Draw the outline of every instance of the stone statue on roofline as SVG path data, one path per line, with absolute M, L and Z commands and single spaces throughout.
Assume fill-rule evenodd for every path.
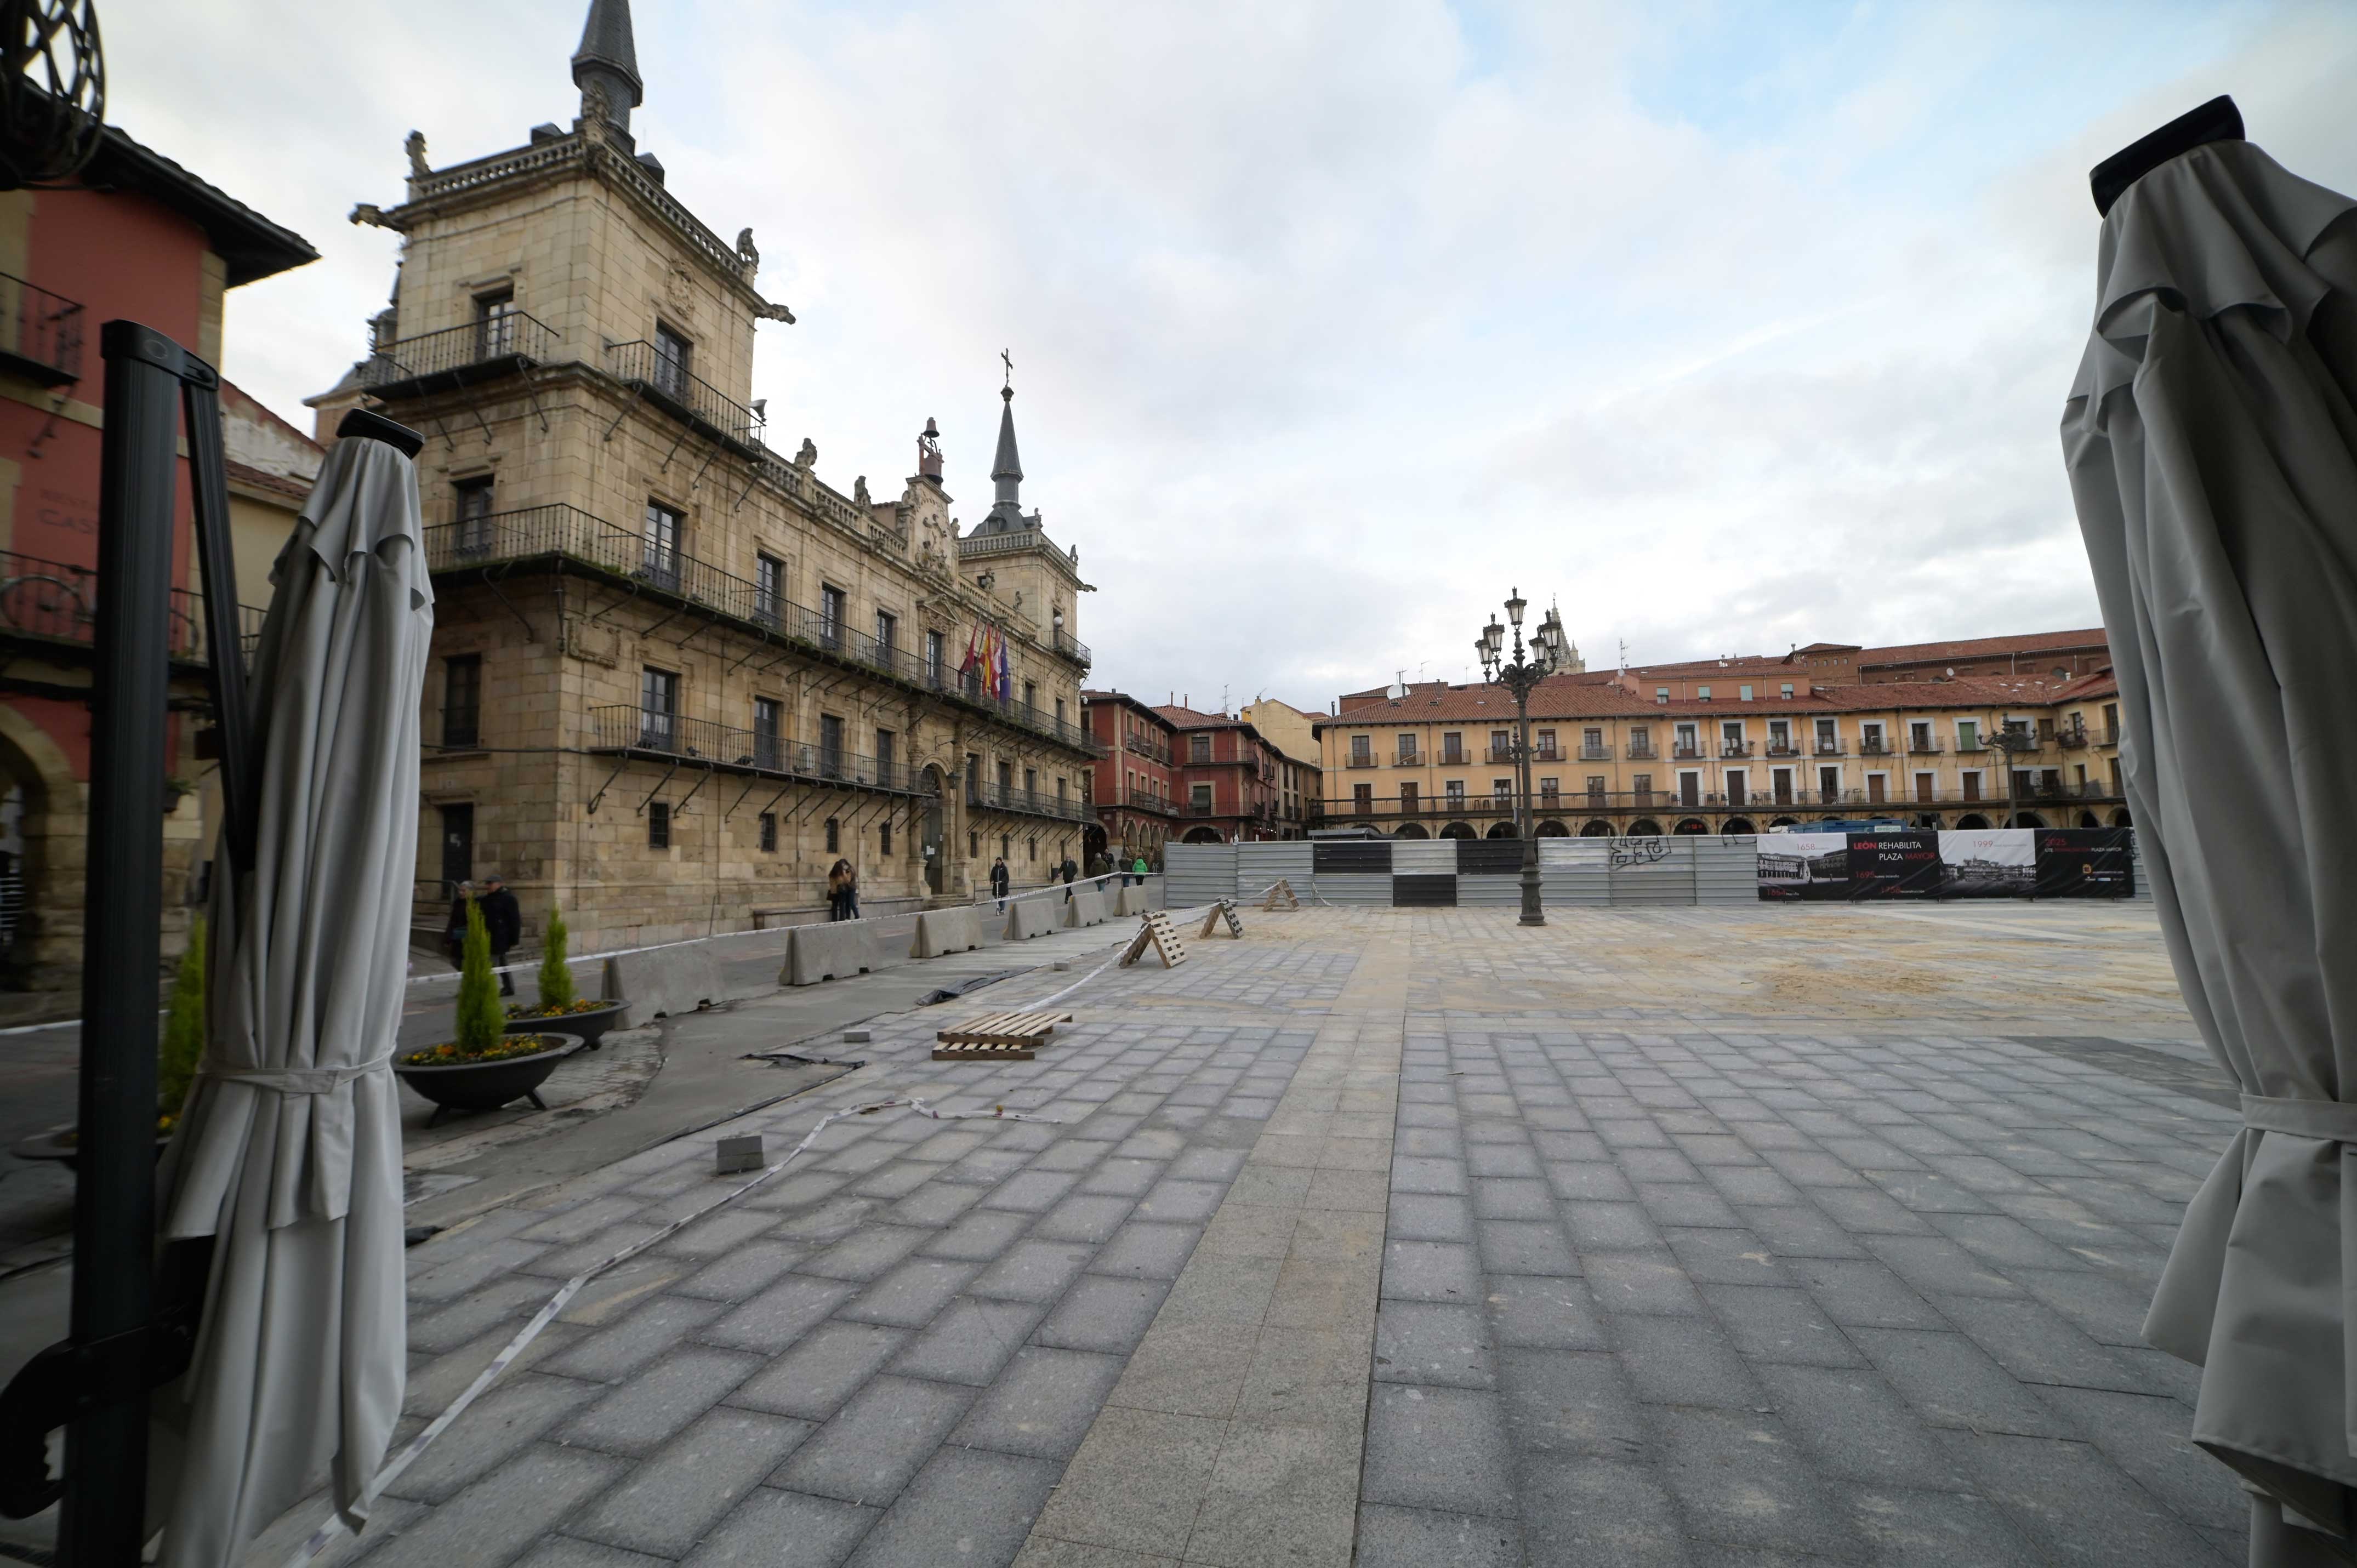
M 814 467 L 818 454 L 813 440 L 805 436 L 793 460 L 793 467 L 807 471 Z
M 864 511 L 869 509 L 872 504 L 865 476 L 856 477 L 853 496 L 854 504 Z
M 408 159 L 411 177 L 414 178 L 425 177 L 433 172 L 427 160 L 427 142 L 423 131 L 413 129 L 404 140 L 404 149 Z
M 741 230 L 736 241 L 736 251 L 748 272 L 759 269 L 759 255 L 754 242 L 754 231 L 749 226 Z

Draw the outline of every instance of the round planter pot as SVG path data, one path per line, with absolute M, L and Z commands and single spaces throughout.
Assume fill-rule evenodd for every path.
M 47 1130 L 20 1141 L 10 1147 L 9 1154 L 19 1159 L 57 1163 L 69 1170 L 76 1170 L 81 1145 L 73 1134 L 78 1131 L 72 1123 Z M 169 1134 L 161 1134 L 156 1138 L 156 1150 L 158 1158 L 169 1143 Z
M 596 1009 L 540 1017 L 511 1017 L 503 1031 L 508 1034 L 560 1032 L 578 1036 L 589 1050 L 599 1049 L 603 1033 L 619 1025 L 622 1013 L 629 1004 L 625 1000 L 604 1003 Z
M 495 1110 L 519 1099 L 529 1100 L 535 1108 L 547 1109 L 535 1091 L 563 1058 L 583 1048 L 585 1042 L 576 1035 L 544 1030 L 536 1031 L 550 1047 L 533 1055 L 485 1062 L 472 1062 L 427 1067 L 393 1066 L 394 1074 L 404 1083 L 435 1103 L 437 1108 L 428 1125 L 449 1111 L 476 1112 Z

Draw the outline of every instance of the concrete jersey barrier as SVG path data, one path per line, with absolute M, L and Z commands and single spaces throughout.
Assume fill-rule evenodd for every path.
M 603 991 L 607 998 L 624 1000 L 630 1004 L 625 1019 L 631 1026 L 643 1026 L 656 1017 L 691 1013 L 705 1003 L 724 1000 L 724 988 L 716 956 L 707 945 L 683 945 L 618 956 L 606 961 Z
M 1108 916 L 1103 891 L 1095 887 L 1073 887 L 1069 902 L 1065 906 L 1064 922 L 1068 927 L 1082 928 L 1103 923 Z
M 950 908 L 919 913 L 910 952 L 913 959 L 923 960 L 979 949 L 983 944 L 982 923 L 978 910 L 973 908 Z
M 1009 941 L 1045 936 L 1055 929 L 1060 918 L 1063 906 L 1061 901 L 1036 897 L 1009 901 L 1005 934 Z
M 803 986 L 832 979 L 846 978 L 884 967 L 887 961 L 879 951 L 874 929 L 865 920 L 850 920 L 792 927 L 791 946 L 779 977 L 781 985 Z

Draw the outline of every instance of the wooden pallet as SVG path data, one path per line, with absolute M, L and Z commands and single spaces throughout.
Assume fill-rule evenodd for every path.
M 1124 951 L 1119 961 L 1125 967 L 1137 962 L 1150 944 L 1168 969 L 1185 962 L 1188 956 L 1182 941 L 1165 911 L 1156 910 L 1144 914 L 1139 928 Z
M 1279 878 L 1269 889 L 1260 907 L 1264 911 L 1297 910 L 1300 907 L 1298 897 L 1291 887 L 1288 878 Z
M 1208 914 L 1197 936 L 1199 940 L 1212 938 L 1223 918 L 1229 936 L 1233 939 L 1242 939 L 1243 927 L 1235 912 L 1234 901 L 1231 899 L 1221 899 Z
M 936 1033 L 939 1045 L 1019 1049 L 1027 1058 L 1038 1046 L 1045 1044 L 1057 1024 L 1072 1021 L 1072 1014 L 1049 1011 L 1006 1012 L 988 1015 Z M 937 1048 L 936 1059 L 974 1059 L 971 1054 L 944 1058 Z
M 1029 1046 L 970 1043 L 937 1043 L 932 1052 L 932 1060 L 939 1061 L 1029 1060 L 1035 1058 L 1035 1050 Z

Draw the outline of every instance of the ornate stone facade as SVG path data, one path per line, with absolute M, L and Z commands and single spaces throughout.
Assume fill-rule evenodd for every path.
M 597 59 L 576 57 L 585 111 L 570 131 L 542 125 L 524 148 L 411 177 L 404 203 L 354 213 L 404 237 L 395 295 L 369 358 L 315 404 L 323 428 L 361 400 L 428 435 L 417 464 L 438 605 L 426 702 L 417 920 L 437 925 L 452 878 L 500 871 L 518 889 L 533 932 L 555 901 L 583 950 L 737 929 L 822 903 L 826 869 L 839 857 L 859 869 L 866 908 L 968 897 L 1003 845 L 1018 881 L 1039 881 L 1080 847 L 1092 746 L 1080 724 L 1079 563 L 1036 526 L 961 541 L 930 420 L 915 472 L 890 500 L 821 481 L 813 443 L 787 460 L 750 389 L 757 322 L 793 320 L 754 287 L 759 258 L 748 230 L 729 245 L 673 198 L 616 112 L 610 32 Z M 1008 653 L 1005 697 L 961 668 L 980 627 L 999 631 Z

